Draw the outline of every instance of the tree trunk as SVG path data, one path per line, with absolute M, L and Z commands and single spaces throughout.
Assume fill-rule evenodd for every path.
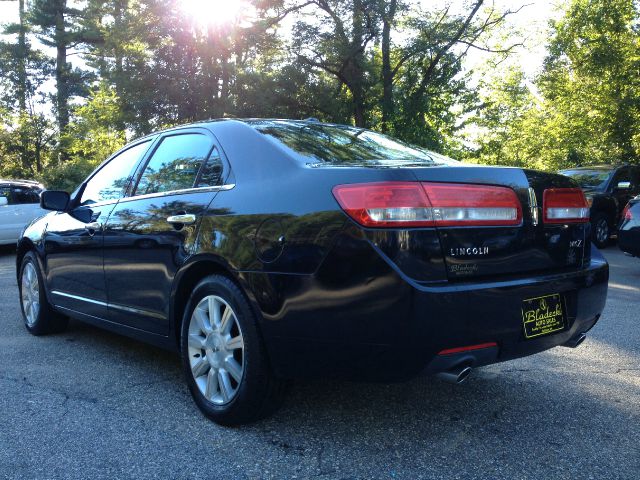
M 19 22 L 18 45 L 18 58 L 19 58 L 17 67 L 18 85 L 18 93 L 19 109 L 21 114 L 26 113 L 27 81 L 26 66 L 27 56 L 26 35 L 25 12 L 25 4 L 24 0 L 19 0 Z
M 387 134 L 391 129 L 391 124 L 394 112 L 393 93 L 393 74 L 391 64 L 391 29 L 397 9 L 397 0 L 388 1 L 388 7 L 383 6 L 384 11 L 382 17 L 383 24 L 381 45 L 382 55 L 382 79 L 383 87 L 382 110 L 382 131 Z
M 56 96 L 57 120 L 61 142 L 59 155 L 61 160 L 66 160 L 68 157 L 64 137 L 67 128 L 69 123 L 69 66 L 67 62 L 67 37 L 65 29 L 64 18 L 66 7 L 66 0 L 55 0 L 55 32 L 54 36 L 57 54 L 56 59 L 56 84 L 57 92 Z
M 29 164 L 29 137 L 25 127 L 25 123 L 28 115 L 27 110 L 27 71 L 26 67 L 28 54 L 26 40 L 25 4 L 24 0 L 19 0 L 19 22 L 17 62 L 18 92 L 17 90 L 20 122 L 20 158 L 23 168 L 28 168 Z
M 128 112 L 129 108 L 124 99 L 124 64 L 123 53 L 119 36 L 118 41 L 114 42 L 114 49 L 113 53 L 114 57 L 115 73 L 114 83 L 116 95 L 118 96 L 118 102 L 120 106 L 120 112 L 117 124 L 117 128 L 123 132 L 126 128 L 124 112 Z M 128 0 L 116 0 L 114 6 L 114 24 L 116 31 L 120 36 L 125 27 L 124 20 L 128 6 Z
M 362 0 L 353 0 L 353 7 L 352 17 L 353 27 L 353 33 L 352 48 L 359 50 L 352 56 L 350 68 L 351 72 L 350 78 L 353 107 L 354 121 L 356 126 L 361 127 L 366 127 L 366 111 L 364 89 L 364 55 L 362 46 L 364 34 L 364 28 L 363 7 Z

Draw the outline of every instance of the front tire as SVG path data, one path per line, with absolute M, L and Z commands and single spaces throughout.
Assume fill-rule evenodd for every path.
M 52 333 L 58 333 L 66 330 L 68 323 L 68 317 L 62 315 L 54 310 L 47 300 L 44 283 L 37 259 L 33 252 L 28 252 L 23 258 L 20 271 L 19 288 L 21 309 L 25 326 L 30 333 L 37 336 Z
M 279 406 L 283 397 L 284 383 L 273 375 L 257 325 L 255 316 L 244 294 L 236 284 L 225 276 L 213 275 L 202 280 L 193 291 L 184 313 L 181 334 L 181 351 L 182 363 L 189 389 L 199 409 L 210 419 L 221 425 L 230 426 L 248 423 L 267 416 Z
M 606 248 L 609 242 L 611 230 L 610 231 L 609 223 L 605 214 L 601 213 L 597 213 L 593 218 L 591 222 L 592 226 L 592 241 L 597 247 L 601 249 Z

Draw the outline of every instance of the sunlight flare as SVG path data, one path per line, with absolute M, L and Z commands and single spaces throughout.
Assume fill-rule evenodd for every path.
M 252 5 L 247 0 L 181 0 L 181 7 L 185 13 L 201 26 L 204 27 L 211 25 L 229 25 L 234 24 L 241 20 L 252 9 Z

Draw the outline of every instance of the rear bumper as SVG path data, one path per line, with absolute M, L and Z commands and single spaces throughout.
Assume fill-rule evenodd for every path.
M 468 289 L 433 296 L 432 292 L 419 294 L 418 310 L 429 308 L 448 313 L 443 321 L 434 320 L 428 323 L 423 338 L 430 339 L 427 346 L 433 358 L 427 360 L 425 370 L 430 373 L 442 371 L 454 364 L 464 363 L 474 367 L 504 361 L 537 353 L 566 343 L 583 333 L 588 332 L 598 320 L 605 306 L 608 280 L 608 264 L 599 252 L 595 250 L 588 268 L 568 274 L 550 275 L 516 281 L 480 285 L 476 284 Z M 525 338 L 522 321 L 522 300 L 546 295 L 560 293 L 564 298 L 568 325 L 564 331 L 529 340 Z M 496 342 L 498 347 L 452 355 L 437 355 L 445 349 L 481 344 L 488 342 Z
M 603 310 L 607 296 L 608 263 L 595 248 L 589 265 L 581 270 L 497 281 L 452 284 L 440 287 L 421 285 L 402 276 L 385 262 L 373 261 L 345 273 L 344 279 L 336 281 L 336 268 L 340 268 L 340 262 L 334 264 L 329 260 L 315 275 L 301 276 L 250 273 L 247 278 L 264 318 L 262 328 L 273 365 L 277 373 L 286 377 L 299 377 L 336 375 L 376 380 L 400 380 L 423 372 L 436 373 L 461 362 L 476 366 L 508 360 L 540 352 L 562 344 L 593 327 Z M 564 331 L 530 340 L 524 338 L 521 309 L 523 300 L 560 292 L 565 300 L 567 327 Z M 442 350 L 479 344 L 496 342 L 498 347 L 464 355 L 438 355 Z M 260 302 L 260 298 L 278 299 Z

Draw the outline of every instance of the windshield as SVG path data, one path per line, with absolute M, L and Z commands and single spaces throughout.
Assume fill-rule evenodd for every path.
M 612 170 L 595 170 L 566 170 L 559 172 L 562 174 L 570 177 L 576 181 L 582 188 L 588 188 L 601 190 L 605 188 L 606 184 L 612 173 Z
M 346 126 L 307 122 L 276 120 L 254 121 L 247 122 L 258 131 L 279 145 L 287 149 L 307 163 L 312 165 L 325 164 L 344 166 L 396 167 L 403 166 L 432 166 L 458 164 L 457 161 L 415 146 L 409 145 L 384 135 L 360 128 Z

